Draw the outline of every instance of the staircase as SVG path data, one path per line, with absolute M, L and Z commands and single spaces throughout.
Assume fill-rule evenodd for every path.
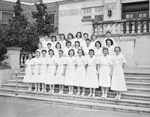
M 74 95 L 67 95 L 68 89 L 69 88 L 65 87 L 64 92 L 64 94 L 58 94 L 58 86 L 56 86 L 54 94 L 41 93 L 37 92 L 28 92 L 27 89 L 27 84 L 26 84 L 22 82 L 24 74 L 22 71 L 18 76 L 17 78 L 18 84 L 18 95 L 15 95 L 16 87 L 16 78 L 14 74 L 11 75 L 11 79 L 7 81 L 7 83 L 2 85 L 2 88 L 0 88 L 0 96 L 7 97 L 12 97 L 21 99 L 25 99 L 35 101 L 41 101 L 47 103 L 61 105 L 67 106 L 71 106 L 83 108 L 88 108 L 102 110 L 108 110 L 125 112 L 142 113 L 149 113 L 150 115 L 150 74 L 131 73 L 125 74 L 128 91 L 122 94 L 122 99 L 118 101 L 114 100 L 115 94 L 115 92 L 109 91 L 107 99 L 100 99 L 101 93 L 100 89 L 97 89 L 96 93 L 96 97 L 88 97 L 89 90 L 87 88 L 86 91 L 86 96 L 76 96 L 77 88 L 75 87 L 74 91 Z

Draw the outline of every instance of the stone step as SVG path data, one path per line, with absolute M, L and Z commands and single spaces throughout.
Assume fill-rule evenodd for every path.
M 15 98 L 28 100 L 35 101 L 41 101 L 47 103 L 59 105 L 70 106 L 84 108 L 88 108 L 102 110 L 109 110 L 114 111 L 125 112 L 142 113 L 150 113 L 150 112 L 149 108 L 139 107 L 128 106 L 122 105 L 117 105 L 104 103 L 98 102 L 100 103 L 94 102 L 85 101 L 75 100 L 71 100 L 71 101 L 67 99 L 55 98 L 50 98 L 50 96 L 34 96 L 27 94 L 20 94 L 16 96 L 16 95 L 8 93 L 2 93 L 1 91 L 0 96 L 7 97 L 13 97 Z
M 124 99 L 131 99 L 142 100 L 146 100 L 150 101 L 150 94 L 146 92 L 146 93 L 131 92 L 127 91 L 128 92 L 125 92 L 122 94 Z M 8 89 L 6 90 L 12 89 L 16 89 L 16 85 L 12 84 L 14 85 L 6 84 L 4 85 L 3 85 L 2 89 Z M 28 91 L 27 90 L 27 84 L 26 86 L 24 85 L 18 85 L 17 89 L 20 90 Z M 109 90 L 108 97 L 110 97 L 114 98 L 116 94 L 114 93 L 116 92 L 110 91 Z M 102 92 L 101 94 L 101 89 L 99 88 L 97 89 L 96 90 L 96 94 L 97 96 L 101 96 Z M 66 94 L 68 92 L 68 88 L 69 87 L 65 86 L 64 91 Z M 55 92 L 58 93 L 59 88 L 58 87 L 56 84 L 55 88 Z M 74 88 L 74 92 L 76 95 L 77 91 L 77 89 L 75 86 Z M 86 89 L 86 95 L 90 94 L 89 93 L 89 89 Z M 47 87 L 47 90 L 49 90 L 49 87 Z M 34 90 L 34 87 L 33 88 Z
M 45 93 L 35 92 L 30 92 L 22 90 L 18 90 L 18 94 L 20 95 L 21 94 L 25 94 L 25 95 L 27 94 L 33 96 L 39 96 L 44 97 L 42 96 L 47 96 L 51 98 L 55 98 L 64 99 L 70 100 L 85 101 L 90 102 L 101 103 L 105 103 L 117 105 L 123 105 L 137 107 L 143 107 L 150 108 L 150 101 L 146 101 L 136 100 L 128 99 L 114 100 L 114 98 L 101 99 L 100 97 L 96 97 L 80 96 L 73 95 L 61 94 L 56 93 L 52 94 Z M 5 89 L 0 89 L 0 92 L 4 92 L 8 93 L 15 94 L 16 90 L 11 89 L 9 90 L 7 89 L 3 90 Z

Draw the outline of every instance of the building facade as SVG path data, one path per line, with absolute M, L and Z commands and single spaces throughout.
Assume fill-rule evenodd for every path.
M 150 53 L 149 55 L 150 47 L 150 4 L 149 0 L 70 0 L 72 1 L 67 1 L 59 2 L 59 31 L 60 33 L 69 34 L 67 33 L 71 32 L 74 34 L 79 31 L 83 33 L 87 33 L 90 35 L 94 34 L 98 36 L 98 39 L 102 42 L 105 37 L 106 30 L 107 31 L 111 31 L 112 35 L 112 37 L 116 40 L 117 44 L 117 45 L 121 46 L 122 50 L 122 53 L 124 53 L 126 57 L 127 61 L 126 67 L 141 68 L 150 68 Z

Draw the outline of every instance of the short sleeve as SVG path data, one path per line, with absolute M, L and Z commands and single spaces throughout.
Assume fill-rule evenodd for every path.
M 124 55 L 122 53 L 121 60 L 122 58 L 122 63 L 126 63 L 126 60 Z

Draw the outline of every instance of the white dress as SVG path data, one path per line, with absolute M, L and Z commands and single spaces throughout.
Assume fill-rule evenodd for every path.
M 76 62 L 77 66 L 75 74 L 75 86 L 85 87 L 86 77 L 86 69 L 85 71 L 86 60 L 84 56 L 78 57 L 80 56 L 76 57 Z
M 97 61 L 95 56 L 92 57 L 92 59 L 89 55 L 86 59 L 87 64 L 88 64 L 86 76 L 86 80 L 85 87 L 90 88 L 98 88 L 98 79 L 96 67 Z
M 55 79 L 55 84 L 60 84 L 61 85 L 65 84 L 65 76 L 62 75 L 64 71 L 64 64 L 66 64 L 66 57 L 57 57 L 56 61 L 57 67 L 58 65 Z
M 40 75 L 39 75 L 41 60 L 40 62 L 40 57 L 38 58 L 35 57 L 35 59 L 34 57 L 32 63 L 33 61 L 33 74 L 34 72 L 32 79 L 33 82 L 38 83 L 38 80 Z
M 47 69 L 47 57 L 40 57 L 40 74 L 37 81 L 39 83 L 44 83 L 46 77 Z
M 46 62 L 47 66 L 47 71 L 45 80 L 45 84 L 55 84 L 55 73 L 54 75 L 56 67 L 56 61 L 55 63 L 56 58 L 54 56 L 52 57 L 48 57 L 47 60 L 47 64 Z
M 111 86 L 111 90 L 120 91 L 127 91 L 127 89 L 125 81 L 124 73 L 122 67 L 123 63 L 126 63 L 126 60 L 123 54 L 119 54 L 118 56 L 116 55 L 114 56 L 112 61 L 113 67 L 113 73 Z
M 75 77 L 75 70 L 76 58 L 74 57 L 67 57 L 66 60 L 67 67 L 66 70 L 65 85 L 74 85 Z
M 28 59 L 25 64 L 26 65 L 25 74 L 23 81 L 24 82 L 30 83 L 35 82 L 32 78 L 33 77 L 32 72 L 32 68 L 33 60 L 32 59 L 30 60 Z M 32 80 L 33 80 L 33 81 L 32 82 Z
M 110 71 L 111 59 L 109 55 L 105 56 L 104 55 L 100 57 L 100 70 L 99 74 L 100 72 L 99 79 L 99 86 L 104 87 L 110 87 L 111 82 Z

